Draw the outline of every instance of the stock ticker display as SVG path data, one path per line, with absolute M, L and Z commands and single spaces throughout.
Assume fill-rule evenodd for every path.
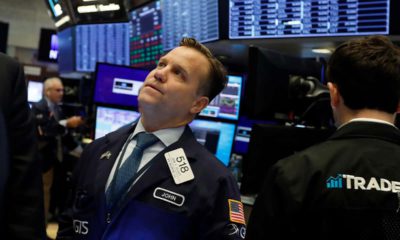
M 203 43 L 220 39 L 219 38 L 219 29 L 218 6 L 218 1 L 214 0 L 163 0 L 161 4 L 163 18 L 162 22 L 163 26 L 163 50 L 170 50 L 178 45 L 182 37 L 192 37 Z
M 130 47 L 130 66 L 145 68 L 154 66 L 163 53 L 162 38 L 161 16 L 160 1 L 156 1 L 136 9 L 135 9 L 130 12 L 130 39 L 129 43 Z
M 96 62 L 100 62 L 111 63 L 121 65 L 129 65 L 129 53 L 128 49 L 129 33 L 129 25 L 126 23 L 110 23 L 106 24 L 100 24 L 80 25 L 76 26 L 76 70 L 84 72 L 92 72 L 95 70 Z
M 236 39 L 296 37 L 321 36 L 337 36 L 358 35 L 381 34 L 389 34 L 389 14 L 390 0 L 230 0 L 229 33 L 229 39 Z

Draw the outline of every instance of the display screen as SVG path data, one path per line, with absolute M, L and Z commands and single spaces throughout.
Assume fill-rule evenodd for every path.
M 71 72 L 75 70 L 75 56 L 74 45 L 75 47 L 74 40 L 74 29 L 75 28 L 71 27 L 58 32 L 58 38 L 59 48 L 58 61 L 59 71 L 60 73 Z
M 103 62 L 121 65 L 129 65 L 129 23 L 111 23 L 108 24 L 79 25 L 75 27 L 76 61 L 76 70 L 84 72 L 92 72 L 95 70 L 96 62 Z
M 233 151 L 234 153 L 243 154 L 247 154 L 250 140 L 250 135 L 252 130 L 252 126 L 255 124 L 262 124 L 260 123 L 267 124 L 276 124 L 275 122 L 269 121 L 255 120 L 244 117 L 241 116 L 239 120 L 237 125 L 234 144 Z
M 121 106 L 138 107 L 138 103 L 137 98 L 139 90 L 149 72 L 148 70 L 138 69 L 130 67 L 102 63 L 98 63 L 96 68 L 95 85 L 94 98 L 94 102 L 98 103 L 107 104 L 111 104 Z
M 389 34 L 389 14 L 390 0 L 324 0 L 314 1 L 294 0 L 290 1 L 282 0 L 257 0 L 253 1 L 241 0 L 230 0 L 229 35 L 229 39 L 254 38 L 272 38 L 291 37 L 326 36 L 347 36 L 360 35 L 383 34 Z
M 39 46 L 38 51 L 38 60 L 43 61 L 57 62 L 58 56 L 58 48 L 59 50 L 58 37 L 56 31 L 51 29 L 43 29 L 42 27 L 40 34 Z
M 41 100 L 43 96 L 43 82 L 33 81 L 28 80 L 28 102 L 33 103 L 33 102 L 37 102 Z
M 96 113 L 95 135 L 95 139 L 102 137 L 109 133 L 118 129 L 123 126 L 133 122 L 141 115 L 137 111 L 125 110 L 116 108 L 97 106 Z
M 161 2 L 161 6 L 163 17 L 162 16 L 163 36 L 163 49 L 168 50 L 172 49 L 178 45 L 182 37 L 192 37 L 196 39 L 200 42 L 207 42 L 217 40 L 219 39 L 219 26 L 218 5 L 218 1 L 212 0 L 164 0 Z
M 151 68 L 156 65 L 163 52 L 162 41 L 161 16 L 160 1 L 155 1 L 136 9 L 132 10 L 129 15 L 130 19 L 130 64 L 131 66 L 145 68 Z
M 228 166 L 232 149 L 233 142 L 235 133 L 235 124 L 229 123 L 201 120 L 196 119 L 189 124 L 198 142 L 199 142 L 203 145 L 212 153 L 226 166 Z
M 204 116 L 224 119 L 237 120 L 239 116 L 239 111 L 241 96 L 243 80 L 243 76 L 238 76 L 228 75 L 228 81 L 227 86 L 223 89 L 221 93 L 214 98 L 206 108 L 201 111 L 200 116 Z

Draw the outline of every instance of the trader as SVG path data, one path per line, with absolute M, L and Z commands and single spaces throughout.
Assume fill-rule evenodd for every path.
M 133 124 L 124 127 L 97 140 L 85 149 L 79 162 L 75 176 L 75 191 L 70 210 L 62 219 L 57 239 L 175 239 L 243 239 L 245 234 L 245 224 L 243 210 L 237 184 L 228 169 L 200 144 L 196 140 L 188 125 L 194 118 L 226 85 L 226 74 L 222 65 L 210 52 L 206 47 L 191 38 L 183 38 L 179 46 L 161 58 L 156 68 L 149 73 L 138 96 L 140 119 Z
M 327 74 L 333 112 L 338 129 L 327 141 L 279 161 L 267 174 L 264 187 L 256 200 L 250 219 L 246 239 L 397 239 L 400 235 L 400 130 L 393 125 L 400 98 L 400 49 L 385 36 L 372 36 L 349 41 L 338 47 L 329 60 Z

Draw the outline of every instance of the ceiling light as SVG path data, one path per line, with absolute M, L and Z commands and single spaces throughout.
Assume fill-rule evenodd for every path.
M 65 16 L 59 20 L 56 22 L 55 21 L 55 25 L 57 28 L 69 21 L 70 21 L 70 17 L 69 16 Z

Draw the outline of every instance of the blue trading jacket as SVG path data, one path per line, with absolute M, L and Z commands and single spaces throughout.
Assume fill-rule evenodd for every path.
M 122 239 L 126 240 L 133 239 L 159 240 L 164 239 L 208 239 L 244 239 L 246 229 L 244 224 L 243 211 L 237 184 L 228 169 L 224 166 L 195 139 L 188 126 L 179 140 L 165 149 L 152 159 L 148 168 L 141 169 L 137 175 L 143 174 L 133 186 L 122 203 L 120 208 L 116 210 L 108 210 L 105 203 L 105 186 L 111 170 L 124 143 L 136 126 L 126 126 L 97 140 L 86 148 L 74 174 L 74 189 L 69 210 L 64 213 L 60 221 L 60 228 L 57 239 Z M 178 148 L 183 148 L 190 164 L 195 178 L 179 185 L 175 184 L 163 154 Z

